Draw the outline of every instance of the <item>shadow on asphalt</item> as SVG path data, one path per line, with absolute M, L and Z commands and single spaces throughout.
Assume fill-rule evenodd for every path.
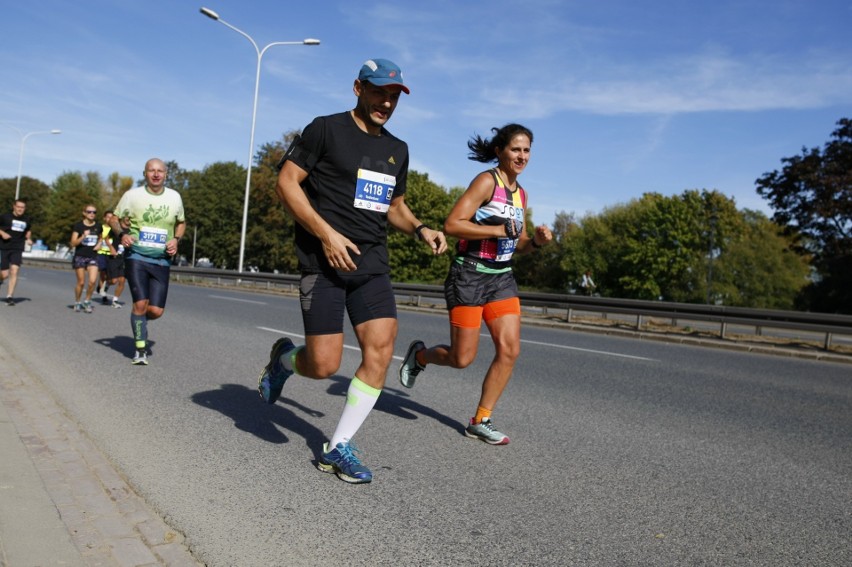
M 125 335 L 121 335 L 110 338 L 103 338 L 94 340 L 95 343 L 112 349 L 120 354 L 127 356 L 128 358 L 132 358 L 135 352 L 135 342 L 132 337 Z M 153 348 L 157 341 L 148 340 L 147 345 L 148 354 L 153 354 Z
M 303 438 L 315 453 L 315 458 L 319 458 L 319 450 L 327 439 L 327 434 L 306 420 L 301 416 L 324 417 L 323 413 L 312 409 L 284 396 L 275 404 L 266 404 L 261 400 L 257 391 L 240 384 L 222 384 L 219 389 L 203 391 L 192 395 L 191 400 L 198 405 L 218 412 L 232 419 L 236 428 L 252 434 L 265 441 L 278 444 L 291 441 L 285 431 Z M 413 420 L 422 417 L 432 418 L 463 435 L 464 427 L 458 421 L 410 399 L 406 393 L 386 386 L 373 411 L 380 411 L 404 419 Z M 331 395 L 345 397 L 350 379 L 340 376 L 334 376 L 328 379 L 331 383 L 326 391 Z
M 232 419 L 236 428 L 251 434 L 265 441 L 277 444 L 286 443 L 290 440 L 283 430 L 304 438 L 309 447 L 319 447 L 326 441 L 325 433 L 301 417 L 300 413 L 322 418 L 322 413 L 285 398 L 280 398 L 280 403 L 271 405 L 263 402 L 256 390 L 247 387 L 241 384 L 224 384 L 218 389 L 199 392 L 191 396 L 192 401 L 201 406 L 218 412 Z M 294 410 L 284 407 L 284 404 L 291 406 Z

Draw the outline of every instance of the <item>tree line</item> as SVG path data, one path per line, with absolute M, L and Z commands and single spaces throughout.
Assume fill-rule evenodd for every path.
M 775 214 L 770 218 L 758 211 L 737 209 L 734 200 L 715 190 L 689 189 L 672 197 L 652 192 L 581 218 L 570 212 L 560 212 L 553 221 L 554 242 L 536 253 L 515 258 L 515 274 L 522 289 L 567 293 L 576 292 L 582 273 L 591 269 L 599 294 L 614 297 L 765 308 L 807 310 L 852 314 L 852 121 L 843 118 L 824 148 L 802 149 L 802 155 L 782 159 L 783 169 L 765 174 L 755 181 L 757 192 L 768 200 Z M 176 161 L 168 161 L 168 186 L 182 193 L 187 215 L 187 234 L 180 244 L 179 255 L 210 258 L 217 267 L 236 269 L 239 251 L 246 170 L 236 162 L 215 162 L 199 170 L 183 170 Z M 260 146 L 252 173 L 244 264 L 267 272 L 297 273 L 293 236 L 294 224 L 275 195 L 278 162 L 297 131 L 287 132 L 280 140 Z M 124 191 L 143 182 L 114 172 L 106 179 L 96 172 L 64 172 L 50 186 L 29 177 L 22 178 L 21 194 L 33 219 L 34 235 L 51 248 L 68 243 L 72 224 L 79 219 L 84 206 L 93 202 L 101 212 L 115 205 Z M 439 284 L 444 278 L 452 256 L 434 257 L 406 235 L 391 230 L 388 240 L 393 281 Z M 440 227 L 464 187 L 439 187 L 425 173 L 410 171 L 406 201 L 417 216 L 432 227 Z M 0 179 L 0 201 L 11 211 L 16 179 Z

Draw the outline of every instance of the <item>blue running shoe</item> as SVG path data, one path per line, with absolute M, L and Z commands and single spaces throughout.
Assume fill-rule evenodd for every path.
M 338 443 L 332 451 L 328 451 L 328 443 L 323 444 L 323 450 L 318 462 L 318 469 L 324 472 L 337 474 L 338 478 L 346 482 L 355 484 L 362 483 L 369 483 L 372 479 L 372 472 L 365 466 L 360 461 L 353 453 L 360 452 L 352 441 L 345 443 Z
M 272 347 L 268 364 L 264 367 L 260 374 L 258 384 L 258 391 L 265 402 L 269 404 L 274 404 L 280 396 L 282 390 L 285 382 L 293 374 L 293 370 L 286 370 L 280 362 L 280 357 L 290 352 L 296 347 L 289 338 L 285 337 L 277 340 Z

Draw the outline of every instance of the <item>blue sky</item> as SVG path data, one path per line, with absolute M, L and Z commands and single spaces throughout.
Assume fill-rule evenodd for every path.
M 467 159 L 467 139 L 509 122 L 521 122 L 535 133 L 531 162 L 520 181 L 529 191 L 535 222 L 550 224 L 557 212 L 594 213 L 653 191 L 672 196 L 688 189 L 717 189 L 735 199 L 739 207 L 771 212 L 753 188 L 756 177 L 782 167 L 781 159 L 827 142 L 840 117 L 852 117 L 852 2 L 824 0 L 774 1 L 497 0 L 388 2 L 225 0 L 34 0 L 7 3 L 0 24 L 0 121 L 22 133 L 62 129 L 61 136 L 33 135 L 25 143 L 23 174 L 51 183 L 64 171 L 118 172 L 139 179 L 145 160 L 156 155 L 191 170 L 222 160 L 247 164 L 257 55 L 245 37 L 198 12 L 204 5 L 253 37 L 261 48 L 271 42 L 319 38 L 321 46 L 274 46 L 263 57 L 255 146 L 279 139 L 284 132 L 304 127 L 313 117 L 353 107 L 352 82 L 365 59 L 384 56 L 400 64 L 412 94 L 404 97 L 387 127 L 410 144 L 412 167 L 445 187 L 464 186 L 485 166 Z M 16 177 L 21 138 L 14 129 L 0 126 L 0 177 Z

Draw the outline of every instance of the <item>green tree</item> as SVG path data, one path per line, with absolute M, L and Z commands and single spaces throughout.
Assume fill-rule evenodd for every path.
M 429 247 L 406 234 L 390 229 L 388 236 L 389 262 L 393 281 L 435 284 L 444 281 L 448 270 L 451 254 L 435 256 Z M 427 174 L 411 170 L 408 174 L 405 202 L 420 221 L 436 230 L 442 230 L 443 223 L 451 209 L 459 192 L 450 193 L 430 180 Z
M 565 277 L 560 265 L 561 250 L 559 244 L 561 235 L 557 230 L 553 230 L 554 241 L 545 246 L 530 253 L 513 257 L 513 269 L 518 285 L 523 289 L 530 289 L 540 291 L 565 292 Z M 529 206 L 525 212 L 525 228 L 529 237 L 533 238 L 535 226 L 533 219 L 533 209 Z
M 123 176 L 117 172 L 113 172 L 108 177 L 105 184 L 104 195 L 104 202 L 106 207 L 112 209 L 116 206 L 122 195 L 128 190 L 133 187 L 134 183 L 132 176 Z
M 802 287 L 806 270 L 801 260 L 787 250 L 791 239 L 779 234 L 779 226 L 751 211 L 739 212 L 733 200 L 716 191 L 688 190 L 678 196 L 666 197 L 656 193 L 648 193 L 630 203 L 609 208 L 598 215 L 588 215 L 575 224 L 562 217 L 554 233 L 559 234 L 559 264 L 570 286 L 576 289 L 580 276 L 587 269 L 592 270 L 598 289 L 603 295 L 639 299 L 664 299 L 670 301 L 697 303 L 709 302 L 743 306 L 789 308 L 791 299 Z
M 245 169 L 235 162 L 217 162 L 206 166 L 202 171 L 183 171 L 171 166 L 169 175 L 181 175 L 176 181 L 177 185 L 187 187 L 182 193 L 187 221 L 186 243 L 182 242 L 180 251 L 184 254 L 191 250 L 194 238 L 197 257 L 208 257 L 216 266 L 236 269 L 238 259 L 241 215 L 245 182 Z
M 167 169 L 166 186 L 177 191 L 183 195 L 189 187 L 190 172 L 181 168 L 177 161 L 171 160 L 165 162 L 166 167 Z M 144 186 L 144 181 L 139 184 Z
M 799 298 L 799 307 L 819 311 L 852 314 L 852 120 L 843 117 L 838 123 L 830 141 L 822 148 L 802 149 L 802 155 L 781 159 L 784 168 L 765 174 L 756 181 L 758 194 L 767 199 L 774 212 L 772 220 L 786 227 L 788 236 L 799 237 L 796 248 L 800 253 L 811 256 L 817 276 Z
M 561 213 L 557 215 L 554 227 L 554 237 L 557 241 L 558 259 L 554 262 L 558 263 L 560 272 L 560 291 L 576 292 L 579 288 L 582 275 L 586 270 L 591 270 L 599 292 L 603 295 L 615 295 L 614 288 L 607 280 L 608 274 L 617 272 L 609 269 L 609 259 L 618 256 L 612 253 L 615 238 L 607 224 L 603 222 L 601 216 L 588 215 L 576 221 L 572 215 Z
M 93 197 L 95 176 L 89 175 L 85 176 L 79 172 L 65 172 L 54 181 L 45 220 L 44 226 L 41 232 L 44 243 L 51 248 L 61 245 L 68 246 L 72 228 L 74 223 L 82 219 L 82 211 L 87 204 L 94 204 L 100 212 L 103 206 L 98 198 Z
M 105 201 L 105 190 L 106 186 L 100 174 L 94 171 L 90 171 L 83 174 L 84 188 L 93 203 L 95 203 L 99 208 Z
M 678 301 L 695 300 L 695 277 L 696 252 L 700 247 L 700 234 L 696 229 L 699 216 L 694 201 L 676 198 L 667 198 L 655 193 L 646 193 L 641 199 L 633 201 L 628 205 L 605 210 L 601 219 L 605 226 L 595 228 L 592 235 L 587 234 L 587 242 L 591 247 L 590 262 L 598 265 L 596 282 L 601 292 L 622 297 L 641 299 L 664 299 Z
M 740 213 L 741 222 L 727 244 L 725 252 L 716 258 L 714 271 L 719 279 L 714 290 L 719 298 L 727 305 L 747 307 L 790 310 L 794 308 L 796 297 L 807 284 L 810 270 L 808 258 L 796 253 L 791 249 L 792 239 L 783 233 L 783 229 L 759 212 L 746 210 Z
M 256 156 L 256 166 L 253 172 L 244 262 L 246 266 L 257 266 L 262 271 L 278 271 L 282 273 L 294 274 L 298 272 L 298 264 L 295 251 L 294 234 L 294 222 L 291 216 L 287 213 L 276 192 L 278 165 L 286 149 L 300 131 L 291 131 L 284 134 L 280 140 L 263 145 Z

